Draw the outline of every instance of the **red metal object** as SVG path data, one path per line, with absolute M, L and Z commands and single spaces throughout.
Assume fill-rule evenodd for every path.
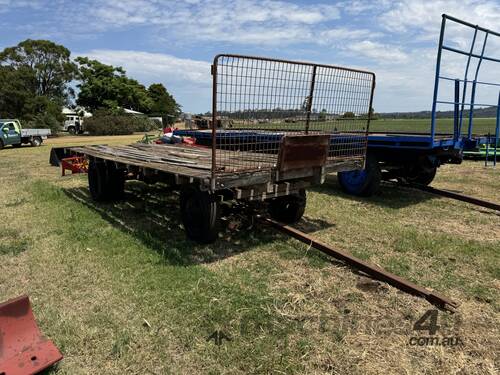
M 85 156 L 74 156 L 76 157 L 72 157 L 61 159 L 61 162 L 62 176 L 66 176 L 65 175 L 66 170 L 71 170 L 72 174 L 79 173 L 87 173 L 88 171 L 88 161 Z
M 22 296 L 0 304 L 0 375 L 22 375 L 35 374 L 60 361 L 63 357 L 57 347 L 48 339 L 42 335 L 37 325 L 33 314 L 28 296 Z

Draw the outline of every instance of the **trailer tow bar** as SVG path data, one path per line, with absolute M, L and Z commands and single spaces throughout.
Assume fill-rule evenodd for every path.
M 476 205 L 494 210 L 500 212 L 500 204 L 495 203 L 472 197 L 463 194 L 457 193 L 451 191 L 434 188 L 430 186 L 423 185 L 417 184 L 401 184 L 399 185 L 418 189 L 423 191 L 457 200 Z
M 334 249 L 328 245 L 315 239 L 308 235 L 294 228 L 276 221 L 269 218 L 262 217 L 263 222 L 288 235 L 326 254 L 344 262 L 358 269 L 368 275 L 374 278 L 387 283 L 405 292 L 424 298 L 431 303 L 443 309 L 453 312 L 459 305 L 458 303 L 433 291 L 428 290 L 372 264 L 366 262 L 340 250 Z

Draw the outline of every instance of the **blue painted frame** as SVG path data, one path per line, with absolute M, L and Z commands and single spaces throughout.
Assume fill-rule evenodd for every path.
M 436 135 L 436 125 L 437 105 L 442 104 L 453 105 L 455 110 L 455 125 L 453 139 L 454 139 L 453 146 L 457 148 L 463 148 L 465 144 L 475 141 L 478 142 L 477 138 L 473 140 L 473 120 L 474 108 L 477 106 L 491 106 L 497 108 L 497 114 L 495 134 L 495 144 L 498 144 L 500 133 L 499 125 L 500 121 L 500 92 L 499 95 L 499 102 L 494 104 L 479 103 L 475 103 L 476 91 L 478 85 L 487 85 L 500 87 L 500 82 L 493 82 L 477 81 L 482 62 L 485 60 L 500 63 L 500 59 L 495 57 L 485 55 L 485 51 L 489 36 L 500 37 L 500 33 L 491 30 L 477 25 L 472 24 L 443 13 L 437 55 L 434 86 L 431 121 L 431 137 L 429 147 L 435 147 Z M 444 44 L 447 22 L 452 22 L 473 29 L 474 33 L 471 45 L 470 50 L 466 51 L 451 47 Z M 447 77 L 441 75 L 442 50 L 468 56 L 463 79 Z M 455 81 L 455 94 L 453 102 L 439 100 L 439 85 L 442 80 Z M 463 114 L 466 106 L 469 106 L 469 123 L 466 137 L 462 136 Z M 484 39 L 480 55 L 473 52 L 478 35 L 478 31 L 484 32 Z M 469 81 L 469 69 L 472 58 L 478 59 L 478 61 L 473 80 Z M 471 98 L 470 102 L 466 103 L 467 85 L 472 84 Z M 463 85 L 462 95 L 460 101 L 460 86 Z M 493 161 L 496 163 L 496 153 Z M 483 136 L 479 141 L 484 141 Z

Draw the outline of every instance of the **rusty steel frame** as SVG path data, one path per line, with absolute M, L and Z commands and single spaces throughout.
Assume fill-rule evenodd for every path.
M 422 297 L 431 303 L 445 310 L 454 311 L 460 304 L 446 297 L 415 284 L 383 269 L 355 257 L 343 251 L 334 248 L 290 226 L 281 223 L 269 218 L 262 218 L 263 222 L 296 239 L 326 254 L 344 262 L 358 269 L 364 273 L 381 281 L 383 281 L 407 293 Z
M 258 122 L 257 118 L 243 118 L 244 130 L 259 130 L 256 134 L 280 132 L 284 135 L 297 134 L 306 136 L 310 133 L 345 135 L 335 144 L 331 140 L 329 160 L 343 157 L 344 162 L 356 158 L 357 163 L 352 169 L 362 168 L 365 162 L 367 143 L 375 85 L 375 74 L 364 70 L 315 63 L 233 54 L 220 54 L 215 56 L 211 68 L 212 80 L 212 127 L 211 131 L 212 163 L 211 174 L 212 184 L 227 166 L 223 165 L 224 161 L 224 147 L 239 147 L 232 144 L 221 145 L 218 136 L 225 142 L 230 143 L 232 138 L 225 138 L 227 130 L 219 131 L 217 125 L 225 113 L 252 114 L 259 111 L 280 113 L 279 108 L 283 113 L 296 111 L 295 120 L 304 124 L 302 129 L 284 124 L 286 129 L 280 129 L 248 126 L 249 121 Z M 272 155 L 271 161 L 278 155 L 277 142 L 262 141 L 260 146 L 252 144 L 261 142 L 258 137 L 252 135 L 246 145 L 248 151 L 256 153 L 256 159 Z M 311 117 L 315 96 L 315 92 L 322 108 L 326 108 L 330 119 L 323 122 L 325 129 L 311 129 Z M 255 162 L 247 162 L 226 170 L 232 172 L 248 172 L 265 169 L 272 169 L 269 162 L 257 167 Z M 334 123 L 346 112 L 354 112 L 357 116 L 348 121 Z M 228 103 L 232 109 L 220 108 L 218 96 L 225 98 L 220 100 L 222 107 Z M 296 106 L 301 97 L 305 101 L 302 107 Z M 323 77 L 318 87 L 317 75 Z M 276 117 L 278 124 L 286 118 Z M 230 67 L 227 74 L 219 72 Z M 352 129 L 338 131 L 336 127 Z M 302 95 L 308 82 L 307 94 Z M 225 66 L 223 59 L 228 59 Z
M 433 194 L 457 200 L 472 204 L 500 212 L 500 204 L 468 196 L 463 194 L 457 193 L 451 191 L 439 189 L 429 186 L 417 184 L 404 184 L 398 183 L 398 185 L 414 188 Z

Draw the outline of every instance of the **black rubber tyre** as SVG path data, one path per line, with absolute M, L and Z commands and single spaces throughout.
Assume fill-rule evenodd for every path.
M 433 180 L 434 179 L 437 172 L 437 168 L 438 167 L 434 166 L 432 167 L 423 167 L 419 168 L 419 169 L 415 176 L 408 177 L 406 180 L 411 183 L 415 183 L 428 186 Z
M 306 205 L 306 193 L 304 189 L 300 189 L 296 194 L 289 195 L 280 197 L 273 199 L 269 202 L 268 211 L 270 215 L 273 219 L 286 224 L 293 224 L 299 221 L 302 217 L 304 213 Z
M 3 140 L 0 139 L 0 150 L 4 148 L 4 145 Z
M 124 187 L 125 179 L 123 170 L 117 169 L 115 164 L 109 162 L 90 160 L 89 165 L 88 174 L 89 188 L 92 199 L 96 201 L 112 201 L 122 199 L 124 195 Z
M 96 161 L 91 159 L 89 163 L 88 172 L 88 177 L 89 189 L 91 196 L 94 201 L 104 201 L 108 199 L 108 196 L 106 186 L 106 167 L 104 161 Z
M 67 130 L 69 134 L 74 135 L 76 134 L 76 128 L 72 126 L 67 129 Z
M 15 148 L 20 148 L 22 145 L 22 143 L 18 143 L 20 144 L 14 144 L 12 145 L 14 149 Z
M 365 169 L 361 171 L 338 172 L 337 177 L 340 185 L 343 191 L 348 194 L 365 197 L 371 196 L 378 192 L 380 188 L 380 184 L 382 176 L 381 169 L 375 156 L 368 154 L 366 161 Z
M 109 200 L 118 200 L 123 199 L 124 195 L 125 178 L 125 174 L 123 170 L 117 168 L 115 163 L 109 161 L 106 165 L 106 184 L 105 189 Z
M 181 191 L 180 200 L 181 216 L 187 237 L 199 243 L 206 244 L 213 243 L 218 237 L 220 227 L 219 206 L 211 193 L 192 187 L 188 187 Z
M 30 143 L 32 147 L 39 147 L 42 143 L 42 139 L 39 137 L 33 137 Z

